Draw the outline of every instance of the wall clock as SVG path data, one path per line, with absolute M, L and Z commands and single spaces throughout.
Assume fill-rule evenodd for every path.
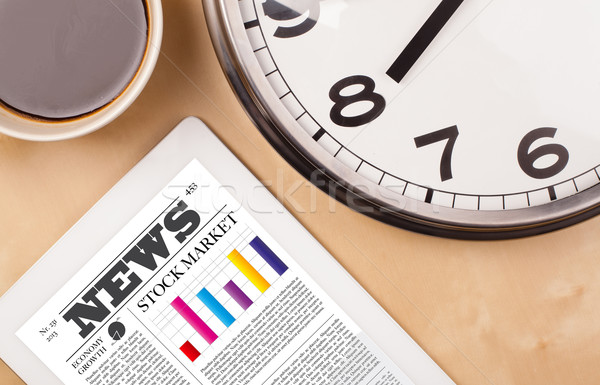
M 577 0 L 567 3 L 556 0 L 468 0 L 362 0 L 203 0 L 208 23 L 219 59 L 238 97 L 259 129 L 287 161 L 320 188 L 358 211 L 392 224 L 433 235 L 478 239 L 505 238 L 535 234 L 567 226 L 599 213 L 600 199 L 600 3 L 593 0 Z

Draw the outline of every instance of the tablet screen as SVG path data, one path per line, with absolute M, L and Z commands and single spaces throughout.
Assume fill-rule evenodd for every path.
M 285 250 L 252 216 L 253 202 L 238 202 L 234 186 L 222 186 L 196 159 L 182 170 L 113 238 L 17 331 L 17 336 L 66 384 L 110 385 L 115 384 L 221 385 L 238 384 L 318 384 L 393 385 L 413 383 L 311 278 L 289 254 L 302 255 L 302 250 Z

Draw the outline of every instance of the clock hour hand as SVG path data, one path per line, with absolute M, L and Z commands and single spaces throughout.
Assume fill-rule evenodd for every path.
M 465 0 L 443 0 L 419 30 L 387 71 L 386 74 L 398 83 L 400 82 L 435 38 L 447 22 L 463 2 Z

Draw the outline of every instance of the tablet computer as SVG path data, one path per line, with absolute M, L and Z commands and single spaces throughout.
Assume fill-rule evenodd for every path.
M 187 118 L 159 143 L 37 262 L 0 300 L 0 356 L 27 384 L 150 384 L 195 385 L 248 384 L 441 385 L 454 383 L 432 360 L 240 162 L 198 118 Z

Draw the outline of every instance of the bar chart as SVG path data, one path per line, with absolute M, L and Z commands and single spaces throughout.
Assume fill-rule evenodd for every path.
M 289 268 L 266 243 L 250 229 L 246 227 L 229 242 L 224 242 L 219 250 L 215 250 L 203 257 L 203 266 L 195 266 L 195 272 L 185 279 L 185 287 L 171 300 L 150 317 L 154 324 L 182 355 L 192 362 L 196 360 L 247 311 L 251 308 Z

